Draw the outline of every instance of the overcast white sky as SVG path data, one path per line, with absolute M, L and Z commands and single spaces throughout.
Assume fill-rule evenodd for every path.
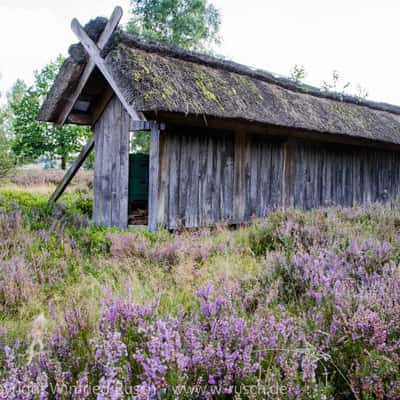
M 213 0 L 214 4 L 220 9 L 222 18 L 221 35 L 223 42 L 218 52 L 236 61 L 277 73 L 287 75 L 294 64 L 304 65 L 308 73 L 307 82 L 320 86 L 323 80 L 330 80 L 333 70 L 338 70 L 343 80 L 352 82 L 353 86 L 360 84 L 368 90 L 370 99 L 400 104 L 400 1 L 392 0 L 245 0 Z M 124 22 L 128 19 L 129 0 L 23 0 L 0 0 L 0 90 L 3 94 L 18 77 L 31 82 L 33 70 L 40 68 L 61 53 L 66 55 L 69 44 L 77 42 L 70 29 L 70 21 L 75 16 L 83 23 L 98 15 L 109 16 L 115 5 L 121 5 L 125 11 Z

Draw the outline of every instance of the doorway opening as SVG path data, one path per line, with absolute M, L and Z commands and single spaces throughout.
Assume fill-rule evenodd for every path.
M 149 131 L 133 131 L 130 135 L 129 175 L 128 194 L 128 225 L 141 226 L 148 226 L 148 200 L 149 178 L 149 157 L 150 135 Z

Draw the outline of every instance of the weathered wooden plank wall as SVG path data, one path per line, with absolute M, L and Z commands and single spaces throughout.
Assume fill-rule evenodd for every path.
M 96 224 L 101 224 L 107 226 L 115 226 L 126 229 L 128 220 L 128 189 L 129 167 L 129 140 L 130 118 L 118 98 L 114 97 L 109 104 L 95 126 L 95 151 L 94 196 L 93 219 Z
M 227 132 L 220 132 L 216 134 L 207 134 L 191 130 L 187 133 L 170 131 L 164 137 L 160 152 L 160 169 L 161 173 L 159 199 L 158 225 L 164 225 L 172 229 L 182 226 L 191 227 L 206 225 L 218 221 L 232 220 L 233 212 L 233 146 L 232 135 Z
M 283 207 L 295 207 L 307 209 L 329 206 L 349 206 L 379 202 L 390 204 L 400 197 L 400 152 L 337 144 L 306 142 L 296 139 L 280 138 L 269 135 L 253 134 L 243 131 L 224 131 L 175 128 L 166 133 L 160 146 L 160 184 L 158 204 L 157 224 L 172 229 L 183 226 L 190 227 L 209 225 L 216 223 L 240 223 L 266 216 L 271 210 Z
M 169 127 L 161 136 L 155 124 L 152 131 L 150 166 L 151 176 L 149 204 L 150 208 L 149 228 L 153 230 L 162 225 L 170 229 L 181 227 L 195 227 L 223 223 L 237 224 L 264 217 L 272 210 L 282 207 L 295 207 L 307 209 L 336 205 L 349 206 L 379 202 L 390 204 L 400 198 L 400 152 L 381 150 L 372 148 L 302 141 L 295 139 L 237 131 Z M 94 206 L 93 218 L 95 223 L 126 228 L 128 212 L 129 139 L 130 118 L 119 101 L 115 96 L 95 126 L 95 151 Z
M 292 161 L 294 165 L 294 173 L 293 182 L 290 188 L 292 196 L 292 203 L 287 205 L 307 209 L 324 206 L 352 206 L 360 204 L 370 204 L 376 202 L 390 204 L 396 201 L 400 194 L 400 153 L 396 152 L 366 148 L 323 144 L 297 143 L 292 154 Z
M 283 154 L 283 143 L 276 138 L 265 135 L 254 135 L 248 134 L 245 143 L 248 148 L 246 154 L 244 166 L 245 174 L 245 211 L 243 221 L 248 221 L 254 217 L 264 217 L 273 209 L 281 207 L 282 203 Z
M 181 226 L 190 227 L 202 226 L 217 223 L 241 223 L 255 217 L 265 216 L 272 209 L 281 206 L 282 200 L 283 145 L 270 137 L 246 134 L 241 132 L 196 130 L 192 129 L 182 130 L 175 129 L 167 132 L 164 137 L 160 152 L 160 184 L 158 218 L 158 224 L 173 229 Z

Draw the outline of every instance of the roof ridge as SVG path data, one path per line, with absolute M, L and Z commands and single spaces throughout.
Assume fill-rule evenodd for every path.
M 119 41 L 131 47 L 138 48 L 145 51 L 157 53 L 166 56 L 208 66 L 213 68 L 231 72 L 246 76 L 282 87 L 288 90 L 321 98 L 325 98 L 343 103 L 348 103 L 366 107 L 372 109 L 400 115 L 400 106 L 382 102 L 378 102 L 336 92 L 326 91 L 314 86 L 302 83 L 298 83 L 288 78 L 276 75 L 265 70 L 257 69 L 229 60 L 210 55 L 176 47 L 146 38 L 120 30 L 114 34 L 113 45 Z

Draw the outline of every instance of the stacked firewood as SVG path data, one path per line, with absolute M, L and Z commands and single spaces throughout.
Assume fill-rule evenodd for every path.
M 130 212 L 128 218 L 128 224 L 131 225 L 147 225 L 148 221 L 148 210 L 146 209 L 135 209 Z

